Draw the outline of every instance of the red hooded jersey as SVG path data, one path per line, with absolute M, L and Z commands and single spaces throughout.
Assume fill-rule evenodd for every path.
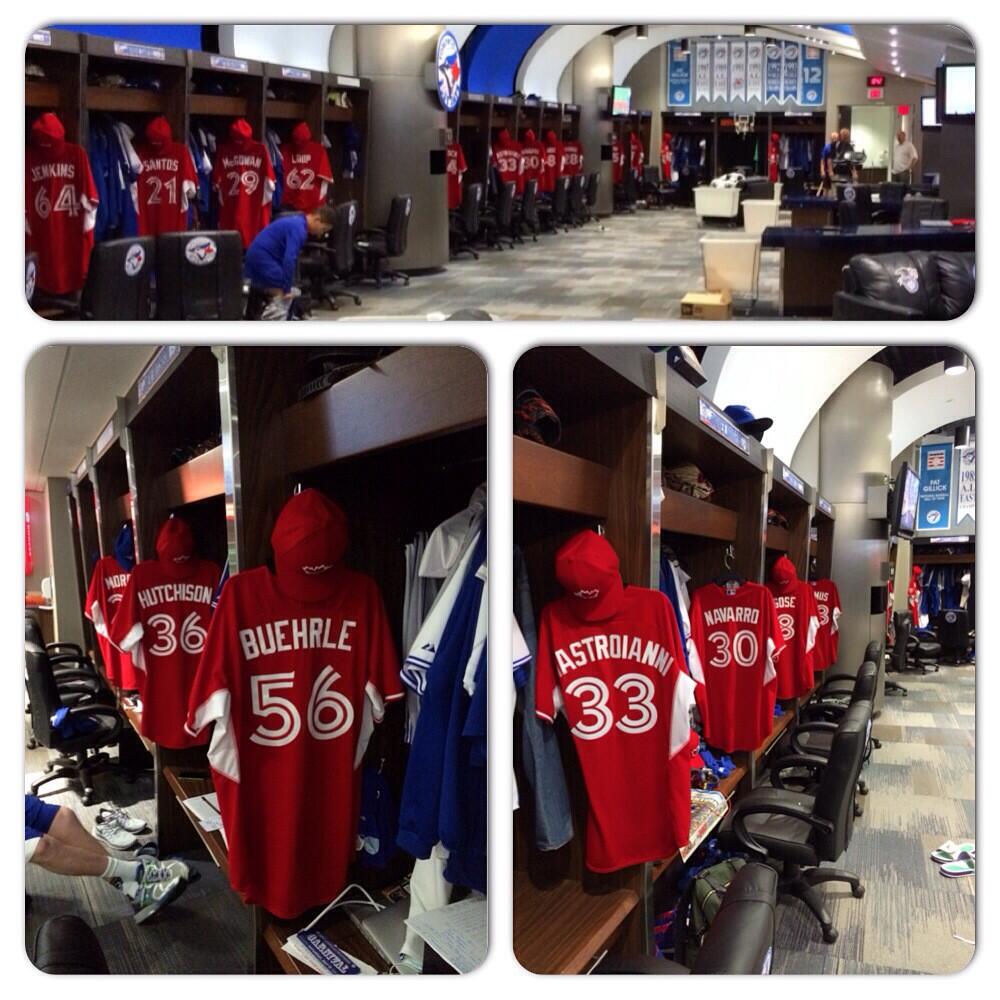
M 565 146 L 558 138 L 554 130 L 549 130 L 546 135 L 546 142 L 544 148 L 544 170 L 538 190 L 549 193 L 554 191 L 556 179 L 567 174 L 565 159 Z
M 835 583 L 830 579 L 820 579 L 813 583 L 813 593 L 816 601 L 819 623 L 813 655 L 813 666 L 816 671 L 823 670 L 836 663 L 839 652 L 839 621 L 842 613 L 842 609 L 838 590 Z
M 612 147 L 612 176 L 614 185 L 618 185 L 623 182 L 624 172 L 624 148 L 620 137 L 617 133 L 613 136 Z
M 307 124 L 301 121 L 292 131 L 290 140 L 281 145 L 281 154 L 284 177 L 284 190 L 282 196 L 282 207 L 307 213 L 327 202 L 328 186 L 334 180 L 327 152 L 321 143 L 313 140 L 311 132 Z
M 126 590 L 129 574 L 113 556 L 103 556 L 97 563 L 93 571 L 85 601 L 84 615 L 93 623 L 105 668 L 107 679 L 112 686 L 127 689 L 134 689 L 137 685 L 131 658 L 113 644 L 110 638 L 111 629 Z
M 708 743 L 727 752 L 756 749 L 771 732 L 777 684 L 775 660 L 781 649 L 781 630 L 771 594 L 767 587 L 747 581 L 740 584 L 708 584 L 695 591 L 690 607 L 691 636 L 704 671 L 704 684 L 698 687 L 698 703 L 704 724 L 704 736 Z
M 641 139 L 637 133 L 633 132 L 629 135 L 630 149 L 630 167 L 636 174 L 641 176 L 644 167 L 645 155 Z
M 660 150 L 660 159 L 662 178 L 664 182 L 670 182 L 672 175 L 672 137 L 669 132 L 665 132 L 662 136 Z
M 523 189 L 523 179 L 521 175 L 522 164 L 521 157 L 521 144 L 512 139 L 508 131 L 504 129 L 500 133 L 492 148 L 492 161 L 499 173 L 501 185 L 514 181 L 516 193 Z
M 814 667 L 813 652 L 819 627 L 819 614 L 811 584 L 797 578 L 794 566 L 785 555 L 776 562 L 768 587 L 774 598 L 783 647 L 776 660 L 779 699 L 793 699 L 807 694 L 812 690 Z
M 25 154 L 26 248 L 38 255 L 37 288 L 52 295 L 70 294 L 81 290 L 85 284 L 94 240 L 98 195 L 86 151 L 79 145 L 65 141 L 65 131 L 56 114 L 44 113 L 32 125 L 31 136 Z
M 135 149 L 141 165 L 137 186 L 138 208 L 138 231 L 141 236 L 188 230 L 188 203 L 197 193 L 197 177 L 190 151 L 185 143 L 173 141 L 171 126 L 162 115 L 148 123 L 145 132 L 146 142 Z
M 235 230 L 240 233 L 245 250 L 254 238 L 270 221 L 270 206 L 275 186 L 275 176 L 271 162 L 264 144 L 253 140 L 250 126 L 241 120 L 234 123 L 230 130 L 230 140 L 217 145 L 212 175 L 212 184 L 217 193 L 219 208 L 219 229 Z
M 450 211 L 457 210 L 461 207 L 462 197 L 462 178 L 468 168 L 461 145 L 457 143 L 451 143 L 446 150 L 446 158 L 448 207 Z
M 539 190 L 543 187 L 545 180 L 545 150 L 543 146 L 538 140 L 533 130 L 528 129 L 525 134 L 525 140 L 521 148 L 521 179 L 518 190 L 522 192 L 524 184 L 530 180 L 535 180 Z
M 564 173 L 569 176 L 575 176 L 580 174 L 583 170 L 583 154 L 581 142 L 574 140 L 569 140 L 564 143 L 564 148 L 565 164 Z

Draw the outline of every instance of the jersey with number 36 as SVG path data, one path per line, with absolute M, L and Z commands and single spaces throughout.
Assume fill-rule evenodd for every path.
M 143 735 L 154 742 L 172 749 L 182 749 L 205 742 L 205 737 L 194 738 L 184 729 L 189 695 L 204 646 L 211 614 L 211 598 L 220 575 L 219 566 L 208 560 L 196 559 L 191 571 L 182 578 L 167 574 L 157 558 L 139 562 L 133 570 L 111 627 L 111 641 L 131 657 L 143 705 L 141 726 Z
M 747 581 L 737 586 L 729 587 L 711 583 L 700 588 L 693 594 L 690 611 L 692 640 L 698 651 L 705 680 L 698 688 L 698 703 L 704 724 L 704 737 L 711 746 L 728 752 L 756 749 L 772 731 L 777 679 L 775 661 L 783 645 L 781 630 L 772 596 L 767 587 Z
M 269 568 L 260 567 L 233 576 L 225 586 L 215 612 L 189 704 L 187 729 L 198 734 L 214 723 L 209 755 L 229 850 L 230 882 L 247 903 L 259 904 L 278 917 L 290 919 L 339 895 L 356 847 L 360 799 L 360 763 L 375 722 L 380 721 L 386 702 L 403 698 L 398 659 L 379 590 L 372 578 L 344 569 L 337 599 L 304 603 L 283 594 Z
M 690 711 L 694 704 L 694 682 L 679 666 L 684 663 L 683 645 L 673 610 L 664 594 L 632 586 L 625 588 L 622 608 L 611 619 L 587 623 L 574 615 L 565 597 L 545 607 L 539 623 L 536 680 L 536 714 L 550 724 L 562 708 L 573 737 L 588 793 L 589 809 L 586 842 L 586 864 L 593 872 L 611 872 L 630 865 L 667 857 L 688 842 L 690 827 L 690 757 L 683 752 L 690 739 Z

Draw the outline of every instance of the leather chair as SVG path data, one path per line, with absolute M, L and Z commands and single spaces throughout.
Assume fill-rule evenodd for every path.
M 35 937 L 31 960 L 33 965 L 40 971 L 47 974 L 87 975 L 92 974 L 108 975 L 109 970 L 102 948 L 94 932 L 87 923 L 77 916 L 65 914 L 48 919 L 40 928 Z
M 848 709 L 833 738 L 829 759 L 807 754 L 786 758 L 786 766 L 809 769 L 818 779 L 815 795 L 773 787 L 758 787 L 738 801 L 723 826 L 719 839 L 727 849 L 747 851 L 755 858 L 781 867 L 778 894 L 802 899 L 821 925 L 825 942 L 831 943 L 839 937 L 816 886 L 827 881 L 848 882 L 856 899 L 864 896 L 864 887 L 858 875 L 838 868 L 821 867 L 822 862 L 839 860 L 849 845 L 854 825 L 856 788 L 869 735 L 871 703 L 859 702 Z
M 899 223 L 904 199 L 906 193 L 906 185 L 898 182 L 884 182 L 879 185 L 879 210 L 883 213 L 885 222 L 892 223 Z
M 488 247 L 502 251 L 505 243 L 513 250 L 514 240 L 512 235 L 515 184 L 512 180 L 501 184 L 494 204 L 486 208 L 481 217 L 484 242 Z
M 914 228 L 919 227 L 921 220 L 944 220 L 948 218 L 948 200 L 934 197 L 920 197 L 909 195 L 903 199 L 899 220 L 901 226 Z
M 556 233 L 561 227 L 565 233 L 569 231 L 566 224 L 569 208 L 569 186 L 571 178 L 565 176 L 557 179 L 553 191 L 551 201 L 544 204 L 539 205 L 539 217 L 543 232 Z
M 824 676 L 823 683 L 814 694 L 813 701 L 809 704 L 830 700 L 838 700 L 843 704 L 847 704 L 850 699 L 858 680 L 858 672 L 843 671 L 829 671 Z M 880 667 L 883 658 L 881 644 L 877 641 L 871 641 L 867 646 L 864 656 L 863 663 L 871 662 Z
M 938 613 L 934 621 L 935 631 L 942 648 L 941 652 L 942 658 L 947 658 L 947 662 L 957 665 L 969 662 L 969 654 L 974 638 L 974 632 L 969 625 L 970 616 L 967 608 L 958 608 L 954 609 L 945 609 Z
M 479 183 L 472 183 L 464 186 L 463 191 L 461 209 L 449 213 L 449 255 L 452 260 L 466 252 L 478 261 L 479 255 L 476 248 L 480 226 L 480 210 L 483 194 L 483 185 Z
M 362 303 L 361 297 L 348 289 L 347 284 L 354 271 L 356 235 L 359 216 L 358 202 L 352 200 L 336 206 L 333 226 L 324 241 L 307 241 L 299 260 L 299 273 L 303 288 L 311 304 L 323 301 L 334 311 L 339 310 L 339 298 L 350 298 L 356 306 Z
M 758 862 L 744 865 L 727 889 L 724 900 L 705 936 L 694 967 L 690 969 L 678 963 L 650 957 L 605 958 L 593 972 L 600 974 L 758 975 L 770 972 L 774 943 L 778 876 L 774 869 Z
M 245 309 L 242 268 L 243 264 L 243 250 L 240 235 L 234 231 L 172 232 L 160 235 L 156 244 L 157 274 L 157 318 L 163 320 L 237 320 L 243 318 Z
M 518 242 L 523 242 L 522 232 L 526 231 L 530 232 L 533 242 L 537 242 L 537 234 L 540 228 L 540 221 L 538 211 L 537 191 L 538 185 L 537 180 L 532 179 L 525 182 L 524 189 L 520 203 L 515 205 L 513 212 L 512 228 L 515 238 Z
M 377 228 L 363 231 L 355 241 L 355 246 L 363 260 L 363 275 L 374 278 L 377 287 L 381 288 L 384 278 L 388 277 L 391 282 L 401 279 L 405 285 L 409 285 L 410 278 L 406 273 L 386 266 L 386 261 L 400 257 L 406 252 L 409 223 L 412 211 L 412 197 L 408 194 L 395 195 L 391 201 L 387 223 L 384 228 Z
M 87 703 L 114 704 L 114 694 L 108 689 L 94 664 L 78 644 L 65 642 L 44 643 L 40 627 L 35 617 L 26 612 L 25 619 L 25 641 L 44 648 L 49 657 L 49 661 L 63 703 L 70 706 Z
M 47 774 L 32 784 L 31 791 L 36 795 L 43 786 L 56 779 L 65 778 L 78 783 L 81 789 L 81 802 L 89 805 L 93 799 L 93 775 L 115 766 L 108 755 L 100 749 L 117 742 L 122 728 L 122 719 L 112 706 L 93 704 L 67 706 L 63 700 L 47 653 L 43 648 L 33 643 L 25 642 L 25 678 L 30 707 L 31 723 L 35 738 L 40 745 L 59 754 L 49 761 L 46 768 Z M 63 736 L 52 722 L 58 710 L 68 708 L 67 719 L 77 725 L 80 731 L 77 735 Z
M 895 665 L 898 672 L 911 672 L 925 675 L 931 670 L 938 672 L 942 646 L 933 630 L 914 628 L 909 612 L 896 614 L 896 640 L 894 648 Z
M 765 177 L 747 176 L 741 187 L 741 201 L 755 200 L 774 201 L 774 184 Z
M 592 172 L 587 175 L 585 202 L 585 213 L 586 221 L 593 221 L 596 217 L 596 210 L 600 184 L 600 174 L 597 172 Z
M 92 248 L 86 283 L 81 293 L 79 317 L 84 320 L 149 320 L 153 313 L 153 277 L 156 272 L 156 245 L 153 237 L 135 237 L 123 239 L 109 240 L 98 243 Z
M 576 175 L 569 178 L 567 219 L 574 227 L 579 228 L 583 226 L 587 220 L 586 213 L 586 178 L 582 175 Z
M 919 319 L 946 320 L 960 316 L 971 306 L 975 293 L 975 256 L 973 252 L 910 251 L 875 255 L 861 254 L 853 256 L 843 270 L 843 290 L 834 295 L 833 314 L 834 319 L 899 320 Z

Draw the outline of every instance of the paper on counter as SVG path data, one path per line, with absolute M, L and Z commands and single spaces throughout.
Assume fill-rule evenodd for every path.
M 419 936 L 445 961 L 461 974 L 472 972 L 486 959 L 488 944 L 488 912 L 486 898 L 479 894 L 463 901 L 421 913 L 405 921 L 406 925 Z

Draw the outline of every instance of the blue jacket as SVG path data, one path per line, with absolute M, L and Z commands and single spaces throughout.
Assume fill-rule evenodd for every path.
M 308 231 L 305 215 L 297 213 L 279 218 L 260 231 L 247 250 L 244 266 L 245 277 L 255 286 L 265 288 L 280 288 L 287 293 L 293 287 L 298 257 L 308 237 Z

